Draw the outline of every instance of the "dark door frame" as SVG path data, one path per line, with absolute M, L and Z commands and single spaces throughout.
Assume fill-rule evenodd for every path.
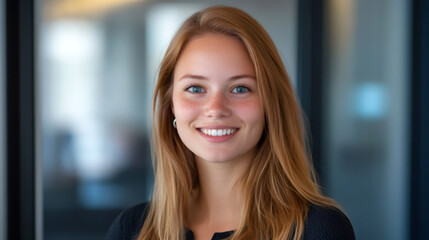
M 25 240 L 31 240 L 35 239 L 35 105 L 34 88 L 35 84 L 34 77 L 34 2 L 31 0 L 5 0 L 6 22 L 5 30 L 6 34 L 6 45 L 5 49 L 6 55 L 6 129 L 7 133 L 6 137 L 7 179 L 7 225 L 8 239 Z
M 323 63 L 324 47 L 324 9 L 325 1 L 321 0 L 311 1 L 313 0 L 298 0 L 298 48 L 298 87 L 297 85 L 298 94 L 305 116 L 307 132 L 309 137 L 309 145 L 315 170 L 323 182 L 323 171 L 321 161 L 323 155 L 322 142 L 322 136 L 323 124 L 322 120 L 323 96 L 322 86 L 324 85 Z
M 429 239 L 429 147 L 429 1 L 421 0 L 414 0 L 412 7 L 412 39 L 411 76 L 411 136 L 410 147 L 411 151 L 410 162 L 411 166 L 410 207 L 410 239 Z

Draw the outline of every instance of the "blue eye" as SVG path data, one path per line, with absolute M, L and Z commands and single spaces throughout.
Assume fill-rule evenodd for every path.
M 237 86 L 239 87 L 235 87 L 232 91 L 234 93 L 246 93 L 250 90 L 246 87 L 242 86 Z
M 186 90 L 192 93 L 204 93 L 205 91 L 202 87 L 196 86 L 190 86 L 192 87 L 188 87 Z

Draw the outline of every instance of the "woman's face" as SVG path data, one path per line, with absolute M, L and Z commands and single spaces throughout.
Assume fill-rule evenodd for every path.
M 255 71 L 251 60 L 246 50 L 240 41 L 235 38 L 222 34 L 208 33 L 192 39 L 184 48 L 175 67 L 173 94 L 173 110 L 177 123 L 177 131 L 182 141 L 198 158 L 212 162 L 238 161 L 243 159 L 250 160 L 256 145 L 261 137 L 264 126 L 264 113 L 262 104 L 260 100 Z

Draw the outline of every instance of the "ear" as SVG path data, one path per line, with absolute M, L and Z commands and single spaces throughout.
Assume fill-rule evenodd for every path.
M 171 109 L 174 116 L 175 116 L 175 113 L 173 101 L 171 101 Z

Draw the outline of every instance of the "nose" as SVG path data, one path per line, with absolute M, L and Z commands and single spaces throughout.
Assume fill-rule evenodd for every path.
M 208 97 L 206 104 L 205 111 L 205 116 L 211 118 L 215 118 L 215 119 L 228 117 L 231 115 L 231 111 L 228 105 L 228 100 L 224 94 L 220 92 L 217 92 Z

